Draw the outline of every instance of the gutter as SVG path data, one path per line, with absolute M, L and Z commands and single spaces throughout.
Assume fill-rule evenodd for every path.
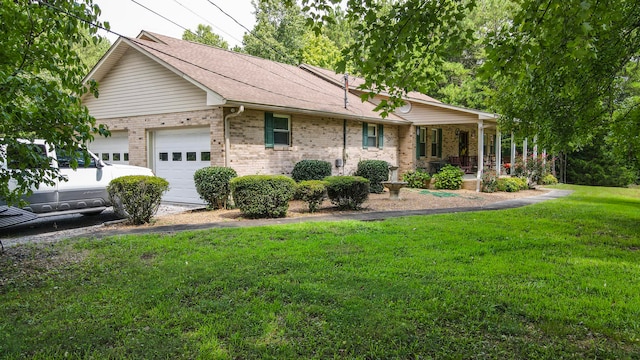
M 245 111 L 244 105 L 240 105 L 237 110 L 237 113 L 235 108 L 230 109 L 231 113 L 227 114 L 224 118 L 224 127 L 225 141 L 224 145 L 225 167 L 229 167 L 229 154 L 230 144 L 229 123 L 229 119 L 238 116 Z

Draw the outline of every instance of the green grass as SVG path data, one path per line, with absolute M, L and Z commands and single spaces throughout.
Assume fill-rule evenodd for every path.
M 128 236 L 10 249 L 0 260 L 0 356 L 7 358 L 158 358 L 248 359 L 317 358 L 397 359 L 420 358 L 571 359 L 596 358 L 627 359 L 640 358 L 640 189 L 571 187 L 577 191 L 569 197 L 514 210 L 403 218 L 377 222 L 317 223 L 179 233 L 171 236 Z

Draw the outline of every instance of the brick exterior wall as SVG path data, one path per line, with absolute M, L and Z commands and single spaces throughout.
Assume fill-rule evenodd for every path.
M 427 132 L 427 157 L 416 158 L 416 127 L 412 125 L 384 125 L 384 144 L 383 149 L 374 148 L 362 149 L 362 122 L 346 120 L 346 149 L 344 146 L 344 120 L 298 114 L 283 114 L 291 116 L 291 147 L 265 148 L 264 135 L 264 112 L 250 109 L 229 120 L 230 143 L 229 166 L 235 169 L 240 176 L 254 174 L 281 174 L 290 175 L 296 162 L 306 159 L 328 160 L 332 165 L 332 175 L 352 175 L 356 170 L 359 161 L 373 159 L 384 160 L 393 165 L 399 166 L 399 174 L 418 168 L 429 168 L 429 161 L 441 160 L 430 156 L 431 131 Z M 140 166 L 149 166 L 148 161 L 147 135 L 149 131 L 182 128 L 189 126 L 197 127 L 208 126 L 211 139 L 211 166 L 224 166 L 224 126 L 223 115 L 230 113 L 219 108 L 209 110 L 97 120 L 114 131 L 127 130 L 129 141 L 129 164 Z M 441 128 L 443 133 L 442 160 L 448 160 L 449 156 L 459 156 L 459 142 L 455 130 L 469 131 L 469 156 L 477 156 L 477 124 L 469 125 L 442 125 L 428 126 L 429 130 L 433 128 Z M 341 169 L 335 166 L 335 159 L 344 159 L 344 165 Z M 494 135 L 496 129 L 486 129 L 484 133 Z
M 346 148 L 344 148 L 344 120 L 298 114 L 283 114 L 291 116 L 291 147 L 282 147 L 266 148 L 264 140 L 264 111 L 248 110 L 239 116 L 230 119 L 229 123 L 230 143 L 229 166 L 235 169 L 239 175 L 260 174 L 279 174 L 290 175 L 297 161 L 309 159 L 329 161 L 332 165 L 332 175 L 350 175 L 354 173 L 360 160 L 369 159 L 380 159 L 395 165 L 397 161 L 397 153 L 398 133 L 397 126 L 391 125 L 384 125 L 384 138 L 383 149 L 362 149 L 362 122 L 352 121 L 347 121 L 346 132 Z M 343 159 L 343 151 L 345 156 L 344 167 L 338 169 L 335 165 L 335 159 Z
M 139 116 L 108 119 L 98 119 L 97 122 L 108 126 L 110 130 L 115 131 L 124 130 L 128 131 L 129 145 L 129 164 L 139 166 L 149 167 L 148 161 L 147 136 L 148 131 L 167 129 L 173 129 L 190 126 L 208 126 L 211 137 L 211 165 L 224 166 L 224 132 L 221 107 L 210 110 L 172 113 L 167 114 Z

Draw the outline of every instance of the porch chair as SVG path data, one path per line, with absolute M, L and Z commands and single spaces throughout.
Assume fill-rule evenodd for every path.
M 461 156 L 460 159 L 460 168 L 465 172 L 463 173 L 468 174 L 473 173 L 472 166 L 473 168 L 472 162 L 471 164 L 470 157 L 468 156 Z

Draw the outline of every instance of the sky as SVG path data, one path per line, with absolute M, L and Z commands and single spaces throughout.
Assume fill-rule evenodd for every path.
M 198 24 L 210 25 L 213 31 L 229 43 L 231 47 L 242 44 L 243 33 L 248 32 L 210 3 L 216 4 L 248 29 L 253 29 L 255 21 L 254 10 L 250 0 L 93 0 L 102 10 L 100 21 L 109 22 L 111 31 L 129 37 L 136 37 L 142 30 L 146 30 L 175 38 L 181 38 L 185 28 L 195 30 Z M 119 36 L 107 33 L 101 30 L 100 34 L 107 37 L 112 44 Z M 137 4 L 136 2 L 143 5 L 176 23 L 176 25 Z

